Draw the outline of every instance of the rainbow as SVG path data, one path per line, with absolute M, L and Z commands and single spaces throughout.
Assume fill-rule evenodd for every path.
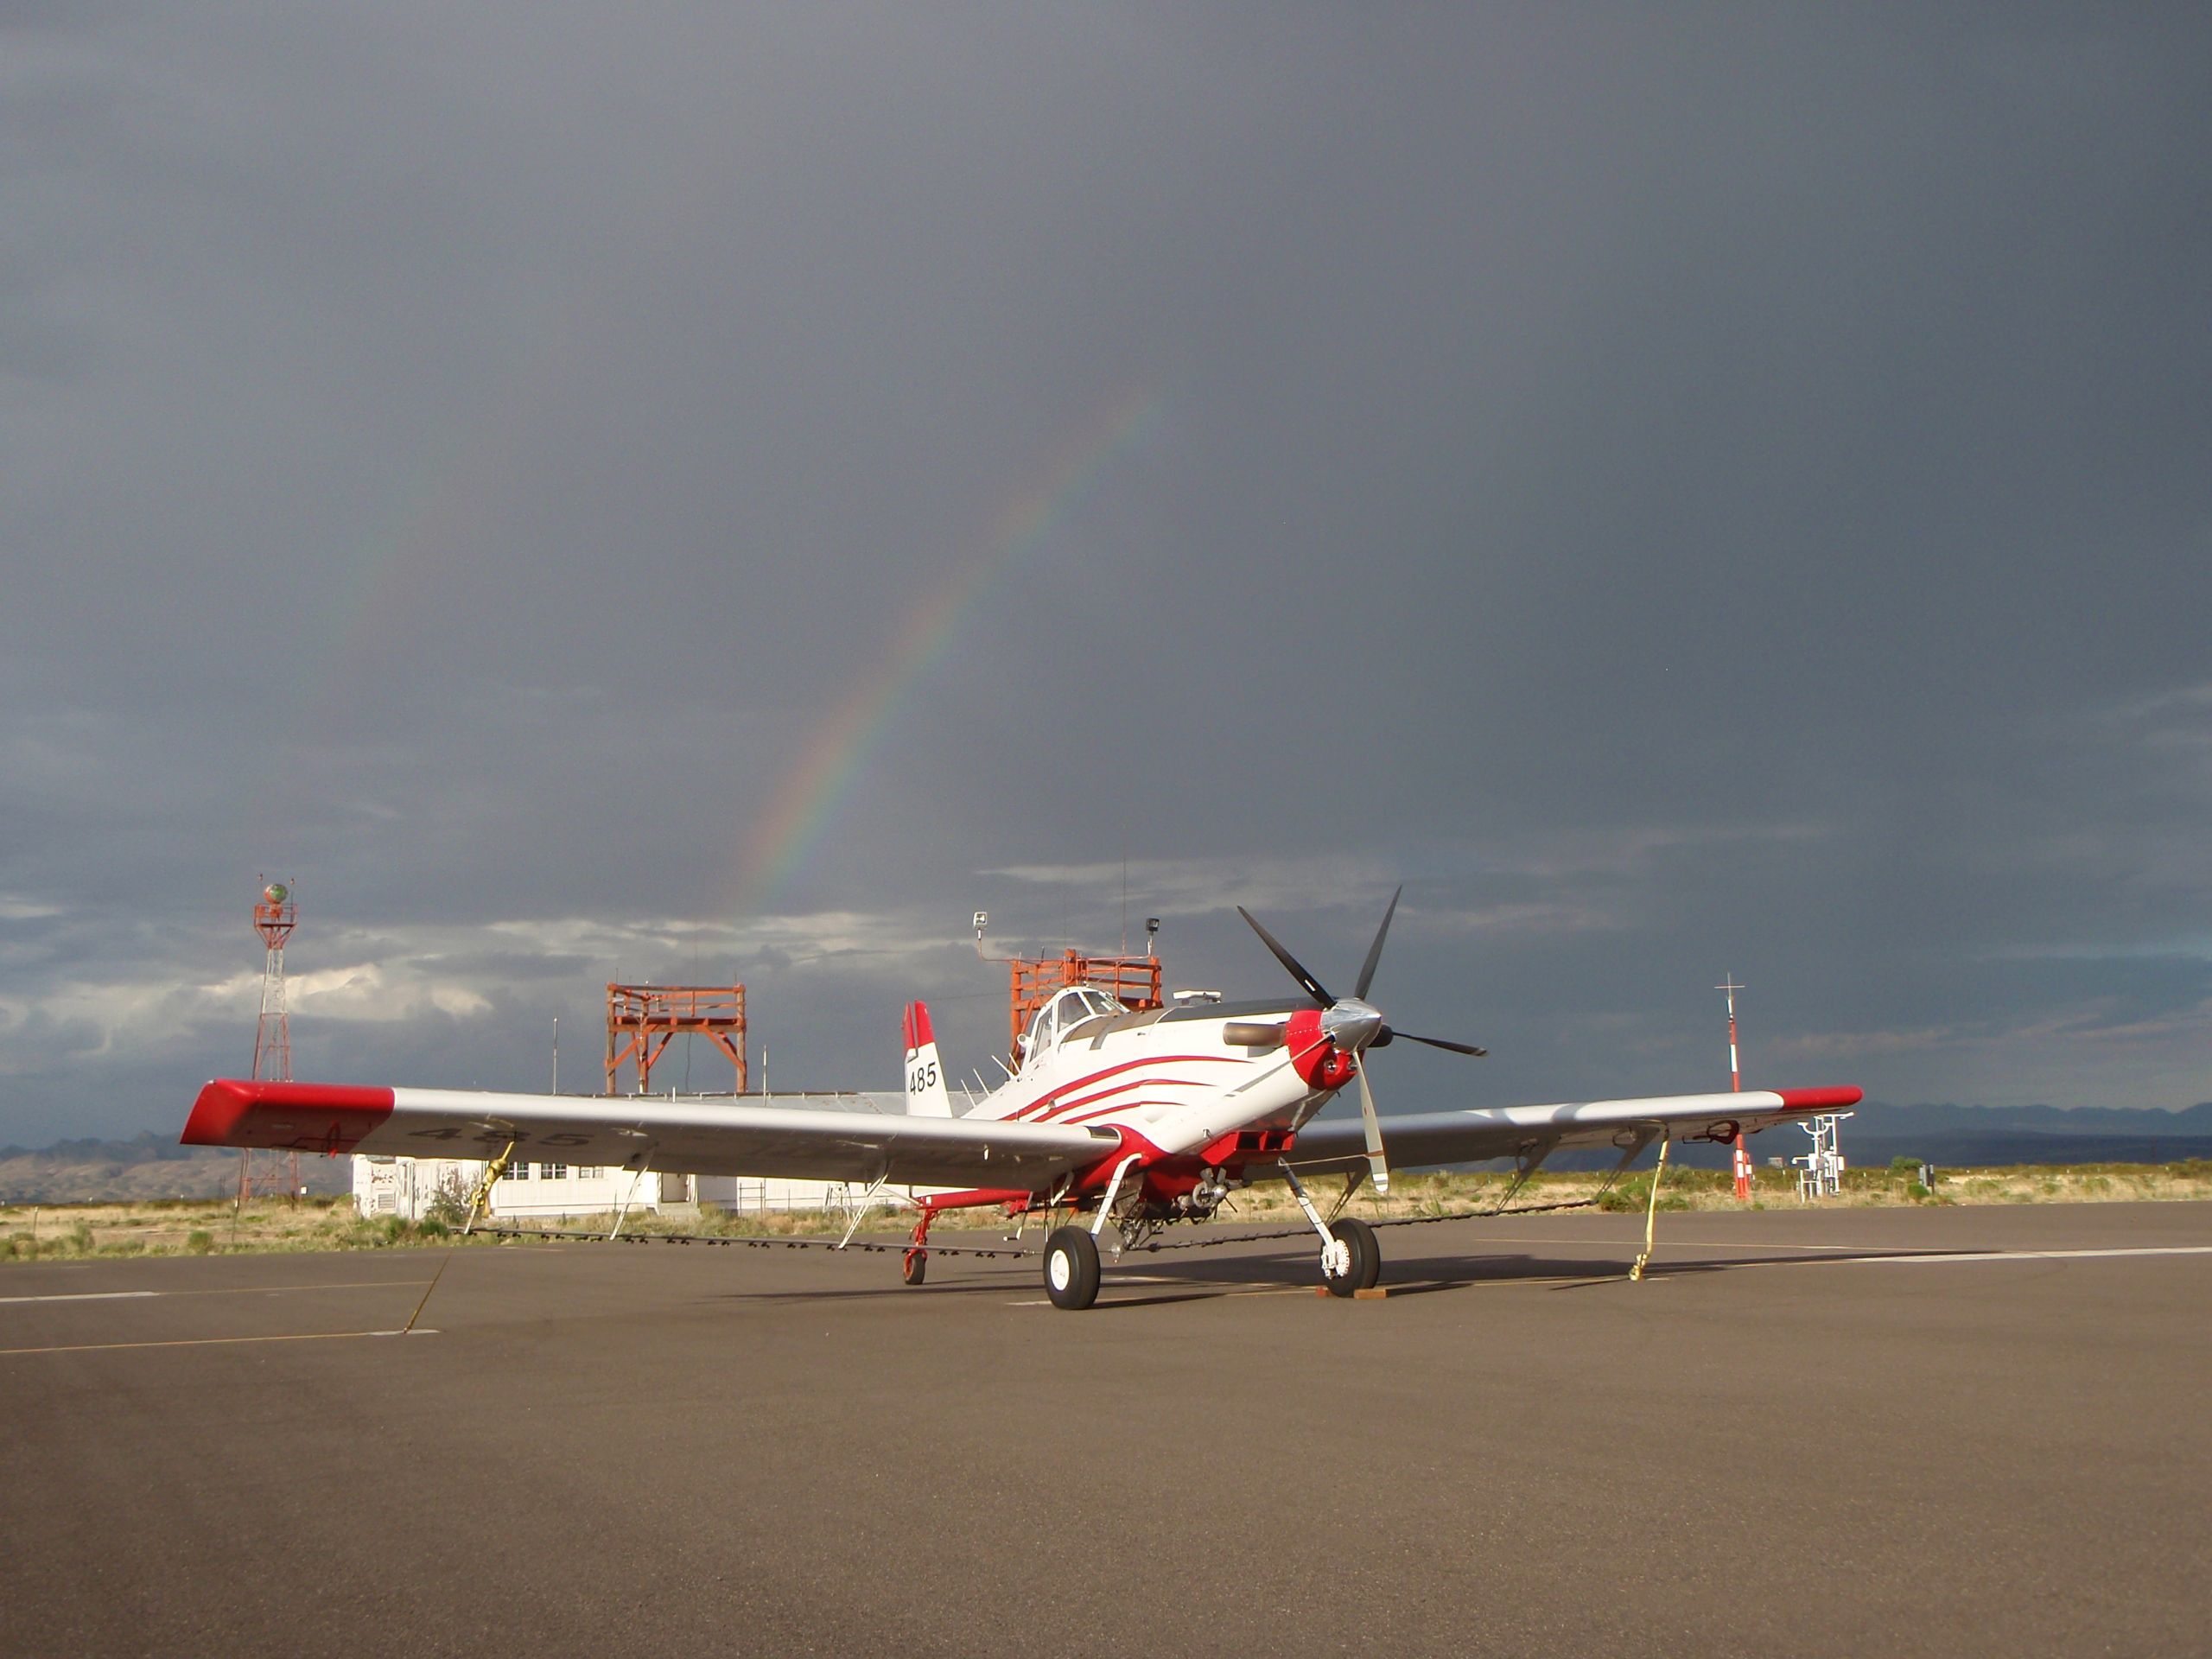
M 759 914 L 779 897 L 821 843 L 836 813 L 883 741 L 893 715 L 923 674 L 945 655 L 976 599 L 1020 557 L 1044 543 L 1105 466 L 1139 436 L 1161 405 L 1158 395 L 1130 394 L 1117 400 L 1049 466 L 1034 486 L 1018 493 L 995 515 L 986 550 L 919 600 L 906 615 L 881 666 L 854 688 L 816 728 L 806 747 L 753 823 L 740 857 L 728 907 L 741 917 Z

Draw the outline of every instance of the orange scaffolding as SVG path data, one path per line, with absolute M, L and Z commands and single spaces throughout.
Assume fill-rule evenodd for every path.
M 652 1070 L 677 1034 L 695 1032 L 702 1034 L 734 1065 L 736 1093 L 743 1094 L 748 1088 L 744 986 L 710 987 L 607 984 L 606 1093 L 617 1095 L 620 1070 L 626 1062 L 634 1064 L 637 1094 L 650 1092 Z
M 1010 1053 L 1019 1058 L 1019 1041 L 1035 1013 L 1061 988 L 1088 983 L 1114 996 L 1134 1011 L 1162 1007 L 1160 960 L 1152 956 L 1090 957 L 1069 948 L 1059 957 L 1007 958 L 1010 977 Z

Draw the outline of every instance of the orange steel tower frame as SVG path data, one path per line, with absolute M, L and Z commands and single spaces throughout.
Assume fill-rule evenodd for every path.
M 1116 997 L 1132 1010 L 1148 1010 L 1163 1007 L 1161 964 L 1155 956 L 1088 956 L 1070 948 L 1058 957 L 1008 958 L 1010 992 L 1010 1052 L 1019 1060 L 1020 1040 L 1033 1014 L 1060 989 L 1073 985 L 1090 984 Z
M 254 906 L 254 925 L 265 947 L 264 971 L 251 1077 L 257 1079 L 291 1080 L 291 1063 L 284 947 L 296 924 L 296 906 L 285 882 L 266 883 Z M 248 1149 L 242 1154 L 237 1201 L 242 1205 L 258 1193 L 281 1192 L 295 1202 L 300 1192 L 298 1154 Z
M 734 1093 L 744 1094 L 748 1087 L 744 986 L 712 987 L 607 984 L 606 1093 L 617 1094 L 619 1075 L 625 1062 L 634 1063 L 637 1094 L 649 1093 L 652 1070 L 677 1033 L 696 1032 L 703 1035 L 733 1063 L 735 1075 Z

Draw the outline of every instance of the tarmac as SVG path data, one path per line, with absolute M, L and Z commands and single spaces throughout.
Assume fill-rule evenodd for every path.
M 1651 1275 L 1628 1283 L 1643 1217 L 1581 1213 L 1386 1229 L 1386 1300 L 1316 1297 L 1310 1252 L 1296 1241 L 1124 1257 L 1093 1311 L 1070 1315 L 1046 1305 L 1035 1262 L 933 1257 L 926 1287 L 906 1288 L 889 1255 L 600 1243 L 23 1265 L 0 1274 L 0 1654 L 39 1655 L 799 1653 L 2202 1654 L 2212 1646 L 2212 1205 L 2183 1204 L 1662 1215 Z

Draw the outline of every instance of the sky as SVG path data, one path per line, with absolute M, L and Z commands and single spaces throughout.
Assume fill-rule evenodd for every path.
M 989 952 L 1117 948 L 1156 915 L 1169 983 L 1272 996 L 1289 983 L 1234 912 L 1249 906 L 1334 989 L 1405 885 L 1374 998 L 1401 1028 L 1486 1044 L 1481 1062 L 1399 1046 L 1372 1069 L 1386 1112 L 1726 1087 L 1722 976 L 1737 977 L 1747 1084 L 1858 1084 L 1885 1102 L 2184 1107 L 2212 1084 L 2212 17 L 2202 7 L 1004 6 L 143 5 L 0 3 L 0 1144 L 177 1129 L 200 1081 L 250 1070 L 262 961 L 249 910 L 264 878 L 292 881 L 295 1073 L 349 1082 L 541 1089 L 560 1020 L 563 1087 L 594 1088 L 607 982 L 744 982 L 772 1087 L 895 1088 L 901 1001 L 927 997 L 950 1065 L 969 1071 L 1004 1045 L 1005 969 L 979 957 L 968 918 L 990 912 Z M 698 1053 L 656 1082 L 725 1086 Z

